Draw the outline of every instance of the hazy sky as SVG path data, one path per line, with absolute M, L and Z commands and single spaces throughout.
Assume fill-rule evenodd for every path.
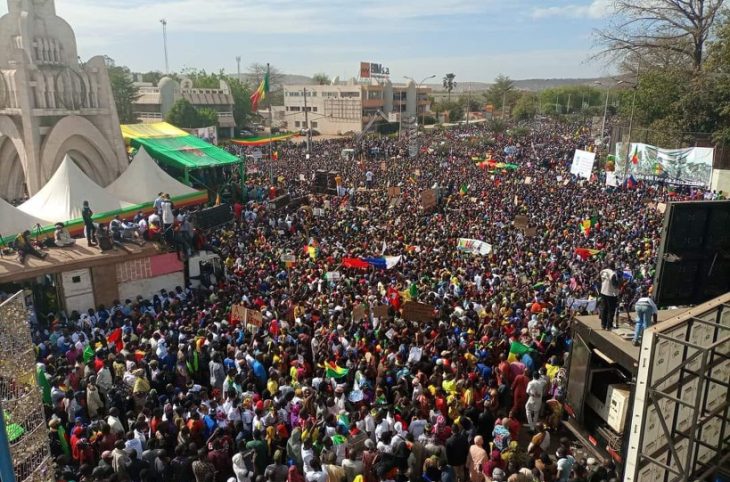
M 455 72 L 457 80 L 490 81 L 500 72 L 515 78 L 588 77 L 602 75 L 608 70 L 604 64 L 587 60 L 594 47 L 593 30 L 606 24 L 612 0 L 55 0 L 57 12 L 71 24 L 76 33 L 80 56 L 85 59 L 98 54 L 105 54 L 136 71 L 165 70 L 160 18 L 168 20 L 168 45 L 171 71 L 191 67 L 236 72 L 236 55 L 242 56 L 242 71 L 252 62 L 270 63 L 285 72 L 308 75 L 321 72 L 346 78 L 358 75 L 359 61 L 370 61 L 389 66 L 392 80 L 401 80 L 405 74 L 420 79 L 431 74 L 441 77 L 448 72 Z M 2 2 L 0 13 L 7 13 L 7 6 Z

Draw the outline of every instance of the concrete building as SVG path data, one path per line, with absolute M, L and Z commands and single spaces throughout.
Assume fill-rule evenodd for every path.
M 285 121 L 287 130 L 297 130 L 306 128 L 304 92 L 306 88 L 306 101 L 310 127 L 326 135 L 337 135 L 349 132 L 360 132 L 380 111 L 392 122 L 409 121 L 417 115 L 419 119 L 430 112 L 430 103 L 429 96 L 431 89 L 427 87 L 416 88 L 414 83 L 395 85 L 388 81 L 381 84 L 375 83 L 359 83 L 352 80 L 346 83 L 334 82 L 328 85 L 294 85 L 284 86 Z
M 156 87 L 150 83 L 136 82 L 140 95 L 134 103 L 134 113 L 141 122 L 158 122 L 163 121 L 166 115 L 178 100 L 184 98 L 196 108 L 209 108 L 218 112 L 218 128 L 223 137 L 233 137 L 235 126 L 233 111 L 234 100 L 229 85 L 221 79 L 218 89 L 200 88 L 194 88 L 192 80 L 184 78 L 179 82 L 169 77 L 162 77 Z
M 53 174 L 66 155 L 70 154 L 82 170 L 92 179 L 103 186 L 111 182 L 124 170 L 128 163 L 104 57 L 96 56 L 84 63 L 79 62 L 74 32 L 67 22 L 56 16 L 54 0 L 8 0 L 8 13 L 0 19 L 0 198 L 13 199 L 35 194 Z

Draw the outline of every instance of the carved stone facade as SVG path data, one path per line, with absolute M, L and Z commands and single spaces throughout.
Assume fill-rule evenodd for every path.
M 10 200 L 34 194 L 48 181 L 66 154 L 70 154 L 84 172 L 102 186 L 109 184 L 125 169 L 128 163 L 104 57 L 97 56 L 84 63 L 80 62 L 77 53 L 75 35 L 69 24 L 55 14 L 54 0 L 8 0 L 8 13 L 0 19 L 0 197 Z

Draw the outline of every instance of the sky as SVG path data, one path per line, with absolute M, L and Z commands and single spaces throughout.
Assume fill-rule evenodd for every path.
M 360 61 L 370 61 L 389 67 L 392 81 L 408 76 L 419 80 L 433 74 L 440 80 L 446 72 L 454 72 L 457 81 L 490 81 L 501 72 L 514 79 L 541 78 L 596 77 L 610 72 L 610 66 L 589 59 L 596 49 L 593 31 L 607 25 L 613 0 L 55 0 L 57 13 L 68 21 L 76 33 L 79 54 L 83 60 L 99 54 L 111 56 L 118 65 L 126 65 L 134 71 L 165 70 L 161 19 L 167 19 L 169 63 L 172 72 L 189 67 L 236 73 L 236 56 L 240 56 L 242 73 L 252 62 L 269 63 L 285 73 L 309 75 L 322 71 L 332 77 L 349 78 L 358 75 Z M 0 15 L 7 12 L 6 2 L 1 2 Z

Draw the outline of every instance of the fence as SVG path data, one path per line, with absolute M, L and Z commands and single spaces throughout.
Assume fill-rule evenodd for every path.
M 28 312 L 23 297 L 23 292 L 19 292 L 0 305 L 0 413 L 4 416 L 0 417 L 0 478 L 4 482 L 31 482 L 52 481 L 54 477 L 50 456 L 48 432 L 46 426 L 40 388 L 36 382 L 35 353 L 31 337 Z

